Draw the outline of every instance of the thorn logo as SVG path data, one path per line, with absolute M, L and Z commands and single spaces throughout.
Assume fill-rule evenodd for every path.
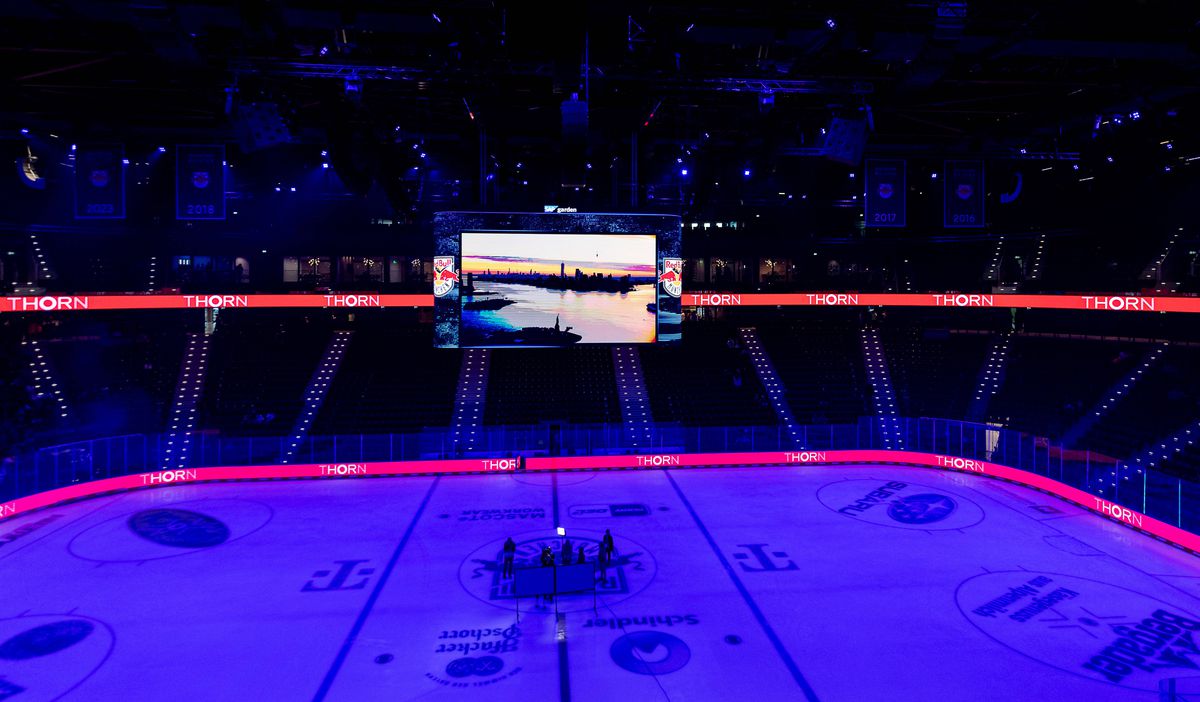
M 681 296 L 682 292 L 682 274 L 683 260 L 680 258 L 664 258 L 662 271 L 659 275 L 658 280 L 662 285 L 665 292 L 669 295 L 677 298 Z
M 459 275 L 454 271 L 455 263 L 455 259 L 451 256 L 446 257 L 434 257 L 434 293 L 435 297 L 442 297 L 449 293 L 453 288 L 455 283 L 459 281 Z
M 824 462 L 827 460 L 827 452 L 805 451 L 799 452 L 785 452 L 785 460 L 790 463 L 801 463 Z
M 878 187 L 878 194 L 883 199 L 890 199 L 894 193 L 894 189 L 892 183 L 880 183 Z
M 198 474 L 196 470 L 180 469 L 144 474 L 142 476 L 143 485 L 155 485 L 191 481 L 197 479 Z
M 367 471 L 366 464 L 344 463 L 340 464 L 319 464 L 318 467 L 322 476 L 330 476 L 366 475 Z
M 185 295 L 185 303 L 187 308 L 222 308 L 231 307 L 244 308 L 249 306 L 248 295 L 224 295 L 214 294 L 212 295 Z
M 980 461 L 958 457 L 938 455 L 937 460 L 939 466 L 957 470 L 981 473 L 985 473 L 986 469 L 984 463 Z
M 380 307 L 380 295 L 357 294 L 337 295 L 324 295 L 326 305 L 332 307 Z
M 1097 510 L 1106 515 L 1118 520 L 1137 527 L 1142 527 L 1144 522 L 1144 516 L 1123 506 L 1108 502 L 1098 497 L 1095 500 L 1095 506 Z
M 12 297 L 4 298 L 9 302 L 9 311 L 48 311 L 71 310 L 85 310 L 89 308 L 90 299 L 86 297 L 74 296 L 42 296 L 38 297 Z

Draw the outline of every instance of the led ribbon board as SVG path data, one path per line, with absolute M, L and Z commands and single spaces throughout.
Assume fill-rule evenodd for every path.
M 719 466 L 755 466 L 770 467 L 875 464 L 914 466 L 954 471 L 1014 482 L 1055 496 L 1184 549 L 1200 556 L 1200 536 L 1047 477 L 991 462 L 932 453 L 890 450 L 814 450 L 757 452 L 640 454 L 611 456 L 536 457 L 527 458 L 526 470 L 649 469 Z M 120 491 L 206 481 L 352 477 L 459 473 L 477 474 L 514 472 L 519 465 L 516 457 L 497 458 L 287 465 L 206 467 L 141 473 L 69 485 L 0 504 L 0 522 L 51 505 Z

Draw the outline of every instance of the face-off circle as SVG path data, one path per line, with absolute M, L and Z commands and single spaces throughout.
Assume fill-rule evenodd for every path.
M 128 525 L 131 531 L 147 540 L 161 545 L 182 548 L 205 548 L 218 545 L 228 540 L 230 533 L 228 526 L 219 520 L 201 513 L 180 509 L 151 509 L 138 512 L 128 518 Z
M 961 582 L 954 597 L 963 616 L 989 638 L 1044 665 L 1100 682 L 1138 690 L 1157 691 L 1161 680 L 1194 674 L 1200 662 L 1200 615 L 1134 590 L 1074 576 L 1030 571 L 1003 571 L 978 575 Z
M 512 591 L 513 579 L 503 577 L 503 538 L 488 542 L 468 555 L 459 567 L 459 582 L 467 592 L 483 602 L 507 609 L 513 609 L 517 604 Z M 656 564 L 652 555 L 640 544 L 615 535 L 615 554 L 605 571 L 603 580 L 598 582 L 597 593 L 611 603 L 619 602 L 636 594 L 650 584 L 656 573 Z M 557 562 L 561 563 L 561 539 L 551 536 L 532 536 L 527 532 L 513 537 L 517 546 L 514 561 L 515 569 L 539 567 L 542 549 L 549 545 Z M 575 558 L 582 545 L 587 562 L 597 563 L 602 532 L 573 531 L 569 537 Z M 558 612 L 592 609 L 592 595 L 560 595 Z M 521 598 L 523 612 L 527 605 L 531 611 L 539 611 L 540 598 Z
M 75 614 L 49 614 L 0 619 L 0 699 L 55 700 L 68 694 L 94 674 L 107 660 L 112 652 L 115 639 L 111 628 L 104 622 Z
M 985 515 L 981 506 L 960 494 L 941 488 L 899 480 L 875 479 L 849 479 L 826 484 L 817 491 L 817 499 L 828 509 L 851 518 L 883 526 L 927 531 L 964 529 L 980 523 Z
M 139 562 L 199 553 L 240 539 L 264 527 L 274 517 L 272 508 L 260 502 L 240 499 L 211 499 L 170 503 L 121 515 L 87 528 L 71 539 L 67 548 L 72 555 L 87 560 L 106 562 Z

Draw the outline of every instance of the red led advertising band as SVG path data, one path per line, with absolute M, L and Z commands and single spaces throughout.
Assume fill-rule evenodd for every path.
M 1200 297 L 1182 297 L 1107 295 L 1052 295 L 937 293 L 927 294 L 847 293 L 715 293 L 700 292 L 682 294 L 684 306 L 719 307 L 744 306 L 873 306 L 1066 309 L 1079 310 L 1200 313 Z M 434 299 L 431 294 L 387 294 L 346 292 L 340 293 L 163 295 L 159 294 L 56 295 L 0 298 L 0 313 L 17 312 L 25 313 L 100 310 L 241 308 L 352 308 L 431 307 Z
M 1044 476 L 989 462 L 930 453 L 881 450 L 832 450 L 815 451 L 678 454 L 528 458 L 527 470 L 646 469 L 716 466 L 772 466 L 850 464 L 901 464 L 956 471 L 1006 480 L 1046 492 L 1200 555 L 1200 536 Z M 0 504 L 0 520 L 64 502 L 124 490 L 211 480 L 255 480 L 275 478 L 319 478 L 419 474 L 468 473 L 506 473 L 516 471 L 517 458 L 500 458 L 258 466 L 235 466 L 182 469 L 136 474 L 71 485 Z

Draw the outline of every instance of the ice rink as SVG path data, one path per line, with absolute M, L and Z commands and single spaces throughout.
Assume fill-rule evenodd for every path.
M 200 484 L 130 492 L 35 512 L 0 524 L 0 701 L 169 699 L 188 700 L 755 700 L 1156 700 L 1159 679 L 1200 676 L 1200 559 L 1053 497 L 980 476 L 890 465 L 584 472 Z M 529 598 L 515 601 L 500 566 L 501 544 L 510 535 L 518 543 L 517 561 L 533 563 L 543 543 L 559 548 L 556 525 L 592 560 L 605 527 L 616 536 L 616 557 L 597 593 L 559 598 L 558 609 Z

